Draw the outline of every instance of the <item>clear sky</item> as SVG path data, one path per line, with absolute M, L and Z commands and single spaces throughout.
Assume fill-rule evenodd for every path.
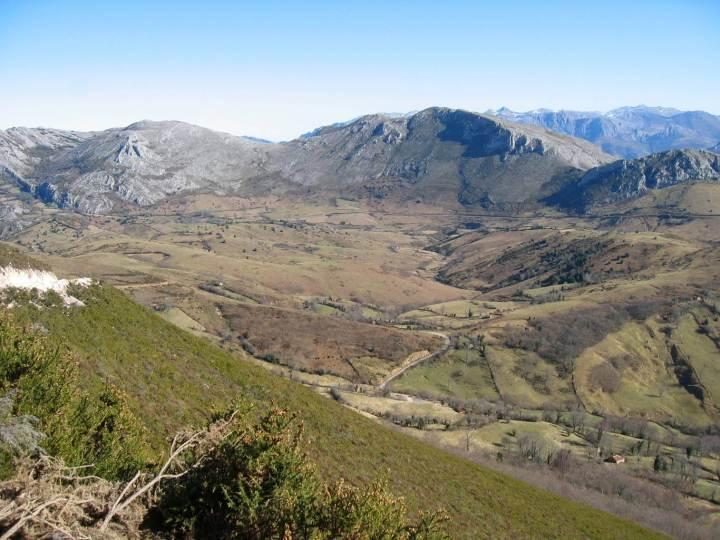
M 274 140 L 287 139 L 318 126 L 372 112 L 403 112 L 438 105 L 481 111 L 505 105 L 518 111 L 541 107 L 600 110 L 641 103 L 720 113 L 720 1 L 685 0 L 559 1 L 545 0 L 505 2 L 445 0 L 227 1 L 120 1 L 0 0 L 0 129 L 18 125 L 90 130 L 126 125 L 141 119 L 177 119 L 237 134 L 253 135 Z

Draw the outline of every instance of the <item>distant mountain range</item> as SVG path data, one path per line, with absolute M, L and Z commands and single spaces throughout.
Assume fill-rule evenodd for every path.
M 140 122 L 91 134 L 44 129 L 13 128 L 0 133 L 0 166 L 4 177 L 45 202 L 90 213 L 104 213 L 121 204 L 151 205 L 173 195 L 194 190 L 245 195 L 274 193 L 301 196 L 314 193 L 339 194 L 404 202 L 425 201 L 440 205 L 520 206 L 537 204 L 538 200 L 555 192 L 568 176 L 609 162 L 613 159 L 588 142 L 539 128 L 459 110 L 432 108 L 409 115 L 367 115 L 347 123 L 321 128 L 292 142 L 270 143 L 220 133 L 180 122 Z
M 701 111 L 681 111 L 673 108 L 639 106 L 619 108 L 605 113 L 562 110 L 558 111 L 543 109 L 526 112 L 516 112 L 504 107 L 487 113 L 515 122 L 541 126 L 554 131 L 585 139 L 601 147 L 605 152 L 628 159 L 673 149 L 705 149 L 720 143 L 720 117 Z
M 670 109 L 622 108 L 584 123 L 582 113 L 538 111 L 517 114 L 504 109 L 491 116 L 460 110 L 435 107 L 404 115 L 375 114 L 317 129 L 293 141 L 277 143 L 222 133 L 180 122 L 141 121 L 125 127 L 85 133 L 39 128 L 13 128 L 0 132 L 0 188 L 4 179 L 43 202 L 88 213 L 105 213 L 129 205 L 148 206 L 174 196 L 196 191 L 245 196 L 272 195 L 297 198 L 342 196 L 404 204 L 423 202 L 445 208 L 478 208 L 514 212 L 538 208 L 549 202 L 572 208 L 583 208 L 639 196 L 647 190 L 684 182 L 717 181 L 718 155 L 706 150 L 681 150 L 620 162 L 586 140 L 563 133 L 573 130 L 587 136 L 601 133 L 595 127 L 621 126 L 640 141 L 640 130 L 627 127 L 641 123 L 646 133 L 661 120 L 685 127 L 685 142 L 695 132 L 694 146 L 711 147 L 710 141 L 716 122 L 720 139 L 720 119 L 706 113 L 684 113 Z M 666 143 L 680 144 L 679 128 L 665 129 Z M 22 212 L 17 206 L 4 202 L 0 214 L 11 217 Z M 542 119 L 543 125 L 534 125 L 533 118 Z M 700 143 L 698 132 L 707 133 Z

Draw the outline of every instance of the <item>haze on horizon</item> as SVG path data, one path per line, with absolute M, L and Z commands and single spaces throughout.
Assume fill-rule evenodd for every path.
M 19 125 L 95 131 L 144 119 L 180 120 L 236 134 L 284 141 L 319 126 L 374 112 L 404 112 L 437 105 L 480 111 L 505 106 L 517 111 L 537 108 L 607 110 L 621 106 L 644 104 L 720 113 L 720 4 L 710 1 L 606 2 L 593 6 L 564 1 L 553 2 L 539 10 L 536 3 L 524 1 L 492 4 L 456 0 L 440 3 L 427 1 L 375 2 L 151 2 L 96 3 L 88 1 L 20 2 L 0 0 L 0 129 Z

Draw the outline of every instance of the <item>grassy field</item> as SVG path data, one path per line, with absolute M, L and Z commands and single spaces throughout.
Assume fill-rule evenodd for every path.
M 486 360 L 475 350 L 459 350 L 451 349 L 440 357 L 407 371 L 392 384 L 393 390 L 410 394 L 426 394 L 436 398 L 443 397 L 457 397 L 461 399 L 485 399 L 494 400 L 499 397 L 494 385 Z
M 421 432 L 406 430 L 405 432 L 435 444 L 449 447 L 464 451 L 472 451 L 481 450 L 492 453 L 499 452 L 509 455 L 519 450 L 519 441 L 525 436 L 533 436 L 545 441 L 546 444 L 558 448 L 565 448 L 582 458 L 586 457 L 589 450 L 592 454 L 593 449 L 585 440 L 565 428 L 546 422 L 534 422 L 514 420 L 496 422 L 477 429 L 460 429 L 444 431 L 429 431 Z
M 158 313 L 162 318 L 181 328 L 185 329 L 194 333 L 205 333 L 205 327 L 204 327 L 180 309 L 175 307 L 171 307 Z
M 712 339 L 717 337 L 719 324 L 716 317 L 707 309 L 697 307 L 693 312 L 683 315 L 678 322 L 677 329 L 673 334 L 680 350 L 686 357 L 703 386 L 706 396 L 705 400 L 714 405 L 720 397 L 720 372 L 718 368 L 720 360 L 720 351 L 717 342 Z
M 355 409 L 370 413 L 374 416 L 391 417 L 396 417 L 400 419 L 425 418 L 432 424 L 446 423 L 451 424 L 461 419 L 463 415 L 448 407 L 435 402 L 415 399 L 408 401 L 368 395 L 363 393 L 337 391 L 339 401 L 346 404 Z
M 673 364 L 670 353 L 657 323 L 649 322 L 641 324 L 632 322 L 625 325 L 617 332 L 610 334 L 599 344 L 584 352 L 577 361 L 575 384 L 578 394 L 587 407 L 608 412 L 612 414 L 640 416 L 661 421 L 676 419 L 687 425 L 706 425 L 713 423 L 698 400 L 679 385 L 675 376 L 666 366 Z M 620 369 L 620 381 L 617 389 L 610 393 L 603 391 L 591 384 L 591 372 L 594 367 L 609 360 Z
M 38 252 L 58 256 L 53 262 L 56 268 L 70 273 L 82 271 L 121 285 L 125 276 L 143 275 L 148 283 L 168 281 L 194 285 L 209 282 L 222 282 L 225 288 L 250 298 L 288 302 L 302 296 L 330 297 L 358 301 L 365 305 L 394 306 L 412 303 L 423 304 L 459 298 L 465 292 L 433 281 L 431 272 L 417 272 L 418 267 L 432 267 L 439 260 L 434 254 L 420 250 L 414 239 L 403 231 L 391 231 L 295 221 L 269 222 L 262 218 L 255 222 L 249 221 L 247 213 L 238 211 L 239 217 L 224 213 L 214 219 L 189 215 L 179 219 L 158 214 L 123 217 L 63 216 L 25 230 L 16 240 Z
M 490 345 L 487 350 L 487 361 L 493 373 L 495 382 L 503 399 L 509 402 L 528 408 L 538 408 L 550 403 L 560 408 L 571 408 L 577 403 L 572 387 L 572 381 L 559 376 L 556 368 L 535 353 Z

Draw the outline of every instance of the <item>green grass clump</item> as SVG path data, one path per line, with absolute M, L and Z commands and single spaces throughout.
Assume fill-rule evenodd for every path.
M 658 536 L 630 522 L 561 498 L 484 468 L 377 424 L 294 382 L 275 376 L 257 365 L 173 326 L 149 310 L 137 305 L 119 291 L 107 286 L 93 286 L 77 294 L 86 307 L 27 310 L 23 315 L 45 326 L 52 340 L 66 344 L 77 356 L 87 384 L 93 381 L 110 383 L 126 394 L 129 408 L 149 428 L 153 445 L 158 450 L 166 447 L 165 437 L 190 424 L 201 425 L 207 421 L 211 411 L 225 409 L 239 397 L 254 404 L 260 410 L 268 410 L 273 404 L 298 413 L 304 420 L 310 456 L 324 480 L 344 478 L 354 485 L 364 485 L 386 474 L 391 492 L 403 496 L 411 512 L 445 508 L 450 516 L 450 534 L 456 538 L 654 538 Z

